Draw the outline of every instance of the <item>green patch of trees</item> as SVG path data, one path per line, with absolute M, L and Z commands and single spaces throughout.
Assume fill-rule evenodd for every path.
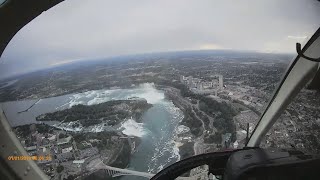
M 106 149 L 113 149 L 118 147 L 119 146 L 119 142 L 126 141 L 125 139 L 112 140 L 111 136 L 118 137 L 120 136 L 115 132 L 111 132 L 103 131 L 102 132 L 92 133 L 93 132 L 85 133 L 75 133 L 73 137 L 77 144 L 81 144 L 82 141 L 87 141 L 88 143 L 90 139 L 94 139 L 99 140 L 101 141 L 98 143 L 92 143 L 92 145 L 97 147 L 100 151 Z
M 57 172 L 60 173 L 64 170 L 64 166 L 60 165 L 58 166 L 57 167 Z
M 232 134 L 232 139 L 234 139 L 236 129 L 233 121 L 233 117 L 237 115 L 238 112 L 229 104 L 225 102 L 219 102 L 209 97 L 192 93 L 185 85 L 179 84 L 175 84 L 177 85 L 173 86 L 179 88 L 182 96 L 186 97 L 190 97 L 194 101 L 199 100 L 199 109 L 208 115 L 214 118 L 213 125 L 219 131 L 214 135 L 210 136 L 206 138 L 206 142 L 216 142 L 221 143 L 221 135 L 228 132 Z M 201 134 L 199 129 L 201 129 L 201 122 L 194 117 L 193 113 L 190 113 L 192 109 L 187 109 L 188 115 L 184 120 L 187 124 L 188 127 L 191 127 L 191 132 L 196 135 Z M 200 112 L 196 109 L 195 111 L 200 118 L 202 119 L 205 124 L 205 127 L 208 127 L 210 122 L 208 117 Z
M 255 113 L 259 116 L 261 115 L 261 112 L 260 112 L 253 107 L 249 105 L 247 105 L 243 102 L 238 100 L 233 100 L 234 103 L 238 103 L 244 106 L 249 109 Z
M 31 124 L 27 124 L 29 125 L 24 125 L 15 127 L 13 128 L 15 131 L 17 135 L 24 137 L 29 136 L 31 133 Z M 57 128 L 49 126 L 50 125 L 44 124 L 34 124 L 35 126 L 35 130 L 39 132 L 40 133 L 53 133 L 53 130 L 57 130 Z
M 86 127 L 91 125 L 98 124 L 102 122 L 102 120 L 111 120 L 110 124 L 113 125 L 120 123 L 123 119 L 131 117 L 138 119 L 142 116 L 143 112 L 153 105 L 147 103 L 147 101 L 139 100 L 117 100 L 115 101 L 110 101 L 103 103 L 89 106 L 85 105 L 76 105 L 68 109 L 51 113 L 47 113 L 43 115 L 36 117 L 36 120 L 43 121 L 57 121 L 70 122 L 79 120 L 82 125 Z
M 222 137 L 220 133 L 217 133 L 217 134 L 206 136 L 204 139 L 204 143 L 211 143 L 209 144 L 213 143 L 220 144 L 222 141 Z

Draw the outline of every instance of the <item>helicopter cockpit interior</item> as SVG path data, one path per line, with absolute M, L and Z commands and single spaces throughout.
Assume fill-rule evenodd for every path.
M 320 163 L 320 154 L 307 154 L 295 149 L 283 149 L 279 148 L 265 149 L 259 147 L 262 140 L 277 121 L 279 117 L 300 91 L 304 87 L 309 86 L 310 88 L 320 90 L 320 27 L 305 44 L 298 43 L 291 45 L 296 47 L 295 57 L 290 63 L 273 93 L 255 128 L 251 134 L 247 134 L 246 144 L 244 148 L 238 149 L 227 149 L 223 151 L 206 153 L 186 158 L 170 165 L 160 171 L 150 179 L 155 180 L 182 179 L 189 179 L 180 175 L 199 166 L 207 165 L 209 169 L 206 175 L 209 179 L 212 178 L 230 180 L 259 179 L 318 179 L 320 175 L 319 171 Z M 0 135 L 1 139 L 0 156 L 0 177 L 4 179 L 49 179 L 33 160 L 21 161 L 9 161 L 8 157 L 14 155 L 28 155 L 26 151 L 20 143 L 8 122 L 5 112 L 0 108 Z M 7 45 L 16 33 L 29 22 L 43 12 L 60 3 L 63 0 L 32 0 L 28 1 L 10 0 L 6 0 L 0 7 L 0 50 L 2 55 Z

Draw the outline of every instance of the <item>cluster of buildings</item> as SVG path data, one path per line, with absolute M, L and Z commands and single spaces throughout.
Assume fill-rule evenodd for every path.
M 257 123 L 258 123 L 259 117 L 256 113 L 251 110 L 243 110 L 245 111 L 241 111 L 238 115 L 234 117 L 234 121 L 236 128 L 236 140 L 237 141 L 233 142 L 233 148 L 237 149 L 238 148 L 242 148 L 245 146 L 247 139 L 246 139 L 248 135 L 250 135 L 253 131 Z M 246 132 L 249 131 L 249 134 Z
M 320 124 L 320 118 L 319 107 L 314 106 L 314 104 L 307 101 L 307 99 L 302 95 L 300 96 L 306 99 L 300 99 L 300 101 L 292 103 L 282 115 L 272 128 L 266 135 L 266 139 L 262 146 L 268 147 L 289 148 L 295 148 L 306 152 L 312 154 L 318 154 L 320 151 L 320 139 L 319 141 L 320 134 L 319 130 Z
M 34 124 L 30 126 L 31 133 L 25 137 L 19 137 L 21 143 L 30 156 L 35 157 L 36 162 L 45 172 L 47 174 L 53 177 L 55 174 L 57 166 L 62 163 L 68 162 L 72 166 L 78 167 L 79 172 L 81 164 L 85 162 L 85 158 L 91 157 L 99 153 L 98 147 L 87 146 L 84 148 L 78 149 L 77 144 L 74 140 L 72 136 L 68 134 L 64 131 L 56 131 L 53 133 L 40 133 L 34 129 L 36 129 Z M 39 158 L 44 157 L 46 158 Z
M 21 129 L 16 129 L 18 138 L 32 160 L 34 160 L 43 171 L 49 176 L 54 179 L 64 179 L 59 177 L 77 176 L 85 172 L 86 167 L 91 161 L 97 157 L 100 157 L 101 149 L 98 145 L 102 143 L 102 140 L 93 138 L 84 140 L 80 137 L 74 137 L 72 134 L 62 130 L 54 130 L 41 133 L 43 130 L 40 131 L 39 127 L 33 124 L 23 129 L 24 133 L 18 133 Z M 115 135 L 106 138 L 107 142 L 118 143 L 118 144 L 128 140 L 131 148 L 131 154 L 135 152 L 136 142 L 135 137 L 120 137 Z M 109 153 L 104 156 L 108 157 L 112 157 L 115 153 L 107 151 Z M 63 170 L 58 170 L 62 167 L 63 165 Z
M 187 76 L 189 77 L 184 76 L 180 76 L 180 82 L 183 84 L 187 85 L 188 88 L 192 91 L 197 94 L 211 94 L 215 93 L 215 95 L 217 95 L 217 91 L 223 89 L 224 85 L 223 84 L 223 76 L 221 75 L 215 75 L 211 76 L 212 80 L 210 81 L 206 81 L 202 79 L 191 77 L 193 76 Z

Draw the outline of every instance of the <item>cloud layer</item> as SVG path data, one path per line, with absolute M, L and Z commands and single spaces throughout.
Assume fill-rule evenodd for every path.
M 0 63 L 0 77 L 4 77 L 71 61 L 104 57 L 151 52 L 185 50 L 210 49 L 221 49 L 252 50 L 266 52 L 294 52 L 294 45 L 295 41 L 302 42 L 319 27 L 320 3 L 314 0 L 260 0 L 256 1 L 248 0 L 233 1 L 229 0 L 220 1 L 216 0 L 163 0 L 159 1 L 141 0 L 137 1 L 97 0 L 67 0 L 45 12 L 22 29 L 11 41 L 2 55 Z

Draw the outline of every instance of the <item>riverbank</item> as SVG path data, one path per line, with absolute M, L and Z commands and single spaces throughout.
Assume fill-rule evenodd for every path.
M 207 152 L 214 152 L 218 150 L 232 147 L 236 137 L 235 132 L 235 124 L 233 118 L 237 113 L 231 104 L 224 102 L 220 102 L 216 100 L 206 96 L 193 94 L 189 94 L 187 97 L 183 97 L 180 90 L 174 87 L 166 86 L 159 86 L 159 88 L 165 92 L 165 97 L 173 102 L 184 114 L 184 118 L 180 124 L 189 127 L 192 135 L 193 149 L 191 150 L 192 145 L 190 144 L 184 146 L 180 146 L 181 151 L 181 155 L 185 157 L 187 156 L 201 154 Z M 190 149 L 186 151 L 182 149 L 185 148 Z
M 131 150 L 132 147 L 129 145 L 129 141 L 124 141 L 120 150 L 114 156 L 110 154 L 107 155 L 109 156 L 113 156 L 113 158 L 106 162 L 106 158 L 101 159 L 104 163 L 105 164 L 113 167 L 122 168 L 124 169 L 128 167 L 132 153 Z M 105 179 L 109 180 L 114 179 L 118 179 L 120 178 L 115 178 L 109 175 L 106 171 L 101 169 L 102 170 L 98 170 L 89 175 L 84 178 L 86 180 L 96 179 L 100 180 Z M 135 139 L 132 139 L 138 146 L 141 141 L 139 138 L 133 138 Z M 107 157 L 106 155 L 102 154 L 100 154 L 100 157 Z
M 165 95 L 166 98 L 172 101 L 174 105 L 180 109 L 183 112 L 184 116 L 183 120 L 178 124 L 184 126 L 188 127 L 190 132 L 184 133 L 179 134 L 178 137 L 180 137 L 176 141 L 180 144 L 178 148 L 179 148 L 180 160 L 184 159 L 191 156 L 195 155 L 194 146 L 194 142 L 201 132 L 200 133 L 201 129 L 198 125 L 202 122 L 196 123 L 190 123 L 190 116 L 188 110 L 190 110 L 190 105 L 180 94 L 179 90 L 172 87 L 164 86 L 160 87 L 157 87 L 164 91 Z M 194 127 L 193 124 L 198 124 Z M 203 126 L 201 124 L 200 127 L 201 127 Z

